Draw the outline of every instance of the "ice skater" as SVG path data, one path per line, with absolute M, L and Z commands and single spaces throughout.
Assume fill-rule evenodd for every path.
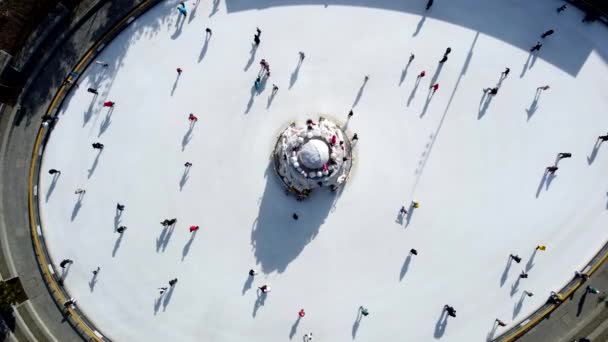
M 171 226 L 175 225 L 177 221 L 177 218 L 173 218 L 169 220 L 168 221 L 168 225 Z
M 439 62 L 439 64 L 443 64 L 444 63 L 448 60 L 448 56 L 446 55 L 445 54 Z
M 256 27 L 256 34 L 254 36 L 254 42 L 255 46 L 259 46 L 260 42 L 261 31 L 260 29 Z
M 543 39 L 553 34 L 555 30 L 551 29 L 549 30 L 548 30 L 541 35 L 542 40 Z
M 565 4 L 557 8 L 557 12 L 558 14 L 565 10 L 567 7 L 567 5 Z
M 501 78 L 506 78 L 508 75 L 510 71 L 510 68 L 506 67 L 505 69 L 506 70 L 501 73 Z
M 125 205 L 123 205 L 119 203 L 117 203 L 116 209 L 118 213 L 123 213 L 121 212 L 125 209 Z
M 209 39 L 212 35 L 212 31 L 208 26 L 205 30 L 206 34 L 206 38 Z
M 506 323 L 505 323 L 501 320 L 497 318 L 495 319 L 495 323 L 499 324 L 497 325 L 502 327 L 506 326 Z
M 412 248 L 409 253 L 412 255 L 417 256 L 418 254 L 417 250 Z
M 273 84 L 272 87 L 272 95 L 274 95 L 278 92 L 279 88 L 276 84 Z
M 88 87 L 87 92 L 91 93 L 95 95 L 98 95 L 98 90 L 94 88 L 89 88 Z
M 572 156 L 572 154 L 570 153 L 558 153 L 558 159 L 559 159 L 562 160 L 560 159 L 571 158 Z
M 92 272 L 95 277 L 100 271 L 100 268 L 99 266 L 94 270 Z
M 430 8 L 431 8 L 433 4 L 433 0 L 428 0 L 426 7 L 427 12 Z
M 365 307 L 361 306 L 360 305 L 359 310 L 362 316 L 368 316 L 369 314 L 369 310 Z
M 271 289 L 270 285 L 265 284 L 257 288 L 263 293 L 267 293 L 271 291 Z
M 550 174 L 554 174 L 559 168 L 557 166 L 551 165 L 553 166 L 548 166 L 546 169 L 546 171 Z
M 417 80 L 422 78 L 425 77 L 426 74 L 424 70 L 423 71 L 422 70 L 418 76 L 417 75 Z
M 489 94 L 492 95 L 496 95 L 498 91 L 498 88 L 496 87 L 492 88 L 487 88 L 483 89 L 484 92 Z
M 355 132 L 352 138 L 353 142 L 354 141 L 358 140 L 358 134 L 356 133 Z
M 196 225 L 196 226 L 194 225 L 192 226 L 190 226 L 189 231 L 191 233 L 192 233 L 198 230 L 199 228 L 200 227 Z
M 75 194 L 82 195 L 84 195 L 86 192 L 86 190 L 81 188 L 79 188 L 75 190 Z
M 253 277 L 259 273 L 256 270 L 252 269 L 250 269 L 248 273 L 249 275 L 249 276 Z
M 157 289 L 161 290 L 159 292 L 161 296 L 168 288 L 169 287 L 167 287 L 161 287 Z
M 528 278 L 528 274 L 524 271 L 523 270 L 519 276 L 520 279 L 526 279 Z
M 187 15 L 187 11 L 184 2 L 180 2 L 180 3 L 177 7 L 177 9 L 181 15 L 183 15 L 185 18 Z
M 546 246 L 541 244 L 537 245 L 535 249 L 537 250 L 544 251 L 546 250 Z
M 444 56 L 448 56 L 451 52 L 451 47 L 448 47 L 445 52 L 444 55 Z
M 257 92 L 259 92 L 261 87 L 261 78 L 258 76 L 254 82 L 254 87 Z
M 188 117 L 188 120 L 192 123 L 196 123 L 198 120 L 197 116 L 196 116 L 192 113 L 190 113 Z
M 600 142 L 603 142 L 608 141 L 608 134 L 606 135 L 600 136 L 599 135 L 598 140 L 600 140 Z
M 439 84 L 437 83 L 435 84 L 431 86 L 430 86 L 429 90 L 430 89 L 432 88 L 433 90 L 433 94 L 438 90 L 439 86 Z
M 297 213 L 293 213 L 292 217 L 294 221 L 295 220 L 298 220 L 299 219 L 299 215 L 298 217 Z
M 349 120 L 354 114 L 353 110 L 351 109 L 348 114 L 347 116 Z
M 365 75 L 364 78 L 364 83 L 367 83 L 370 77 L 369 75 Z
M 95 62 L 95 63 L 103 67 L 103 68 L 107 68 L 109 65 L 109 64 L 103 61 L 98 60 L 96 61 Z
M 598 289 L 591 286 L 587 286 L 586 288 L 586 292 L 589 293 L 594 294 L 598 294 L 601 292 Z
M 537 51 L 539 51 L 541 49 L 542 45 L 540 42 L 537 42 L 530 50 L 530 52 Z
M 545 91 L 551 88 L 550 87 L 549 85 L 543 85 L 545 86 L 541 86 L 537 88 L 537 91 Z
M 176 71 L 178 75 L 178 77 L 181 76 L 181 75 L 183 71 L 183 69 L 179 67 L 175 69 L 177 70 Z
M 305 53 L 303 51 L 299 51 L 299 62 L 302 63 L 305 58 Z
M 116 231 L 117 232 L 121 234 L 128 228 L 125 226 L 121 226 L 117 228 Z
M 402 206 L 400 210 L 400 214 L 405 215 L 407 214 L 407 210 L 406 210 L 405 206 Z
M 456 316 L 456 311 L 452 306 L 446 305 L 445 304 L 444 309 L 444 310 L 448 312 L 446 313 L 450 316 L 455 318 Z
M 60 263 L 60 267 L 64 269 L 65 269 L 67 265 L 70 265 L 74 263 L 74 261 L 70 259 L 63 259 Z
M 103 103 L 103 107 L 110 107 L 110 108 L 114 107 L 115 103 L 116 102 L 111 101 L 107 101 Z
M 419 202 L 415 201 L 412 201 L 412 208 L 419 208 L 420 205 Z
M 169 219 L 165 219 L 165 220 L 160 222 L 160 224 L 164 227 L 165 227 L 169 226 L 171 221 Z
M 52 175 L 56 175 L 54 174 L 60 175 L 61 173 L 62 172 L 56 169 L 49 169 L 48 173 Z
M 410 53 L 410 56 L 408 60 L 408 65 L 412 63 L 412 61 L 415 59 L 415 55 L 412 53 Z
M 534 294 L 532 292 L 524 290 L 523 293 L 524 294 L 529 297 L 532 297 Z
M 63 304 L 64 308 L 68 309 L 70 307 L 76 304 L 76 302 L 75 298 L 71 297 L 70 299 L 66 300 Z
M 170 288 L 171 287 L 175 286 L 175 284 L 179 281 L 177 280 L 179 279 L 175 278 L 169 281 Z
M 303 317 L 305 316 L 305 312 L 304 309 L 301 309 L 298 313 L 299 317 Z
M 92 142 L 92 147 L 95 149 L 103 150 L 104 146 L 104 144 L 97 142 L 93 143 Z
M 520 263 L 522 259 L 517 255 L 510 254 L 509 257 L 517 263 Z
M 313 339 L 313 335 L 312 333 L 309 333 L 305 334 L 303 338 L 304 342 L 311 342 Z

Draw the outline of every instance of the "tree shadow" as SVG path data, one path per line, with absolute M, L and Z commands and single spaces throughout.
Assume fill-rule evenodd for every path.
M 119 233 L 119 235 L 115 242 L 114 247 L 112 252 L 112 256 L 113 258 L 115 257 L 118 250 L 120 246 L 124 235 L 123 233 Z
M 111 107 L 106 114 L 106 115 L 100 125 L 98 136 L 99 137 L 108 129 L 111 123 L 111 117 L 113 113 L 114 109 L 114 107 Z
M 213 0 L 213 5 L 210 15 L 209 13 L 209 17 L 211 17 L 219 11 L 219 8 L 220 0 Z
M 361 320 L 362 319 L 361 308 L 358 308 L 357 315 L 352 327 L 351 331 L 351 335 L 353 340 L 355 339 L 360 326 Z
M 293 338 L 297 332 L 298 327 L 300 323 L 302 317 L 300 316 L 298 316 L 298 317 L 291 327 L 290 334 L 289 333 L 289 338 L 290 340 L 293 339 Z
M 587 161 L 588 165 L 591 165 L 595 160 L 599 151 L 602 141 L 599 139 L 597 139 L 594 145 L 590 155 L 587 157 Z
M 163 312 L 164 312 L 169 304 L 173 294 L 174 290 L 177 285 L 170 286 L 166 293 L 164 294 L 163 299 L 164 297 L 162 305 L 163 307 Z
M 364 91 L 366 85 L 368 81 L 366 77 L 363 82 L 358 91 L 352 106 L 350 107 L 352 108 L 356 107 L 360 100 Z
M 262 196 L 258 216 L 252 224 L 251 239 L 251 244 L 257 264 L 261 264 L 261 271 L 267 274 L 273 272 L 283 273 L 291 262 L 302 252 L 306 245 L 314 240 L 337 198 L 338 194 L 322 189 L 315 191 L 305 200 L 299 201 L 290 196 L 286 198 L 284 185 L 277 179 L 271 162 L 268 166 L 264 175 L 266 179 L 266 186 Z M 292 215 L 296 211 L 300 214 L 300 218 L 295 225 Z
M 206 55 L 207 52 L 210 39 L 210 35 L 208 34 L 207 34 L 202 48 L 198 58 L 198 63 L 199 63 L 203 60 Z
M 535 197 L 538 198 L 543 187 L 547 179 L 548 173 L 547 169 L 543 172 L 543 176 L 542 176 L 536 191 Z
M 260 308 L 260 307 L 264 306 L 267 298 L 267 293 L 266 293 L 259 290 L 257 292 L 257 296 L 256 300 L 254 304 L 253 312 L 252 313 L 252 317 L 256 318 L 257 312 Z
M 504 286 L 505 283 L 508 277 L 509 271 L 513 261 L 511 257 L 509 257 L 507 263 L 503 272 L 501 276 L 500 283 L 500 287 Z
M 250 52 L 250 56 L 244 68 L 244 71 L 246 71 L 250 68 L 253 63 L 255 59 L 258 47 L 259 46 L 254 43 L 252 43 L 252 46 Z
M 244 295 L 252 286 L 254 280 L 254 276 L 247 275 L 247 278 L 242 289 L 242 295 Z
M 435 339 L 439 339 L 444 335 L 446 327 L 447 327 L 448 317 L 445 307 L 443 310 L 442 308 L 441 314 L 435 325 L 434 336 Z
M 97 279 L 99 271 L 96 272 L 98 273 L 94 273 L 91 279 L 88 284 L 90 289 L 90 292 L 93 292 L 96 284 L 97 283 Z
M 290 76 L 290 80 L 288 89 L 290 90 L 295 84 L 298 79 L 299 75 L 299 72 L 302 64 L 302 60 L 299 60 L 299 61 L 296 67 Z
M 576 317 L 578 317 L 581 315 L 586 299 L 588 293 L 589 292 L 585 290 L 583 294 L 581 296 L 577 305 L 577 308 Z
M 182 257 L 181 261 L 183 262 L 185 258 L 188 254 L 190 250 L 192 244 L 196 235 L 198 230 L 196 230 L 190 233 L 190 237 L 188 241 L 184 246 L 182 253 Z
M 48 202 L 50 197 L 54 190 L 58 181 L 60 174 L 56 173 L 57 174 L 54 174 L 51 182 L 47 191 L 45 198 L 45 202 Z
M 420 32 L 423 25 L 426 19 L 426 14 L 425 14 L 421 16 L 421 18 L 417 24 L 416 29 L 412 35 L 414 37 L 416 37 L 419 33 Z
M 188 167 L 185 168 L 179 183 L 180 189 L 181 192 L 186 183 L 189 178 L 189 172 L 190 168 Z
M 79 196 L 73 208 L 71 216 L 71 221 L 75 221 L 74 220 L 78 214 L 78 213 L 82 206 L 83 200 L 83 196 L 79 195 Z
M 88 175 L 87 178 L 91 178 L 98 165 L 100 156 L 102 152 L 102 150 L 99 150 L 95 157 L 95 158 L 91 167 L 88 171 Z
M 411 255 L 408 255 L 405 260 L 402 266 L 399 279 L 401 282 L 408 271 L 409 267 L 412 257 Z

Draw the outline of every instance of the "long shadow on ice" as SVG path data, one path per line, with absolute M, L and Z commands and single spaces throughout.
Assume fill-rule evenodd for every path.
M 314 240 L 330 211 L 338 193 L 332 193 L 328 190 L 315 190 L 306 200 L 298 202 L 293 196 L 287 196 L 284 187 L 276 176 L 271 162 L 265 173 L 267 181 L 261 200 L 258 216 L 252 224 L 251 243 L 257 263 L 261 266 L 261 271 L 267 274 L 274 272 L 283 273 L 288 266 L 304 249 L 307 244 Z M 295 212 L 299 213 L 299 220 L 293 220 L 291 215 Z

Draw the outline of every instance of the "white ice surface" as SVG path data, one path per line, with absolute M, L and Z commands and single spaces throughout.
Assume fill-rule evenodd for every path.
M 107 70 L 91 64 L 65 102 L 44 154 L 40 184 L 42 227 L 55 266 L 64 258 L 75 259 L 64 285 L 100 330 L 115 341 L 284 341 L 312 331 L 319 341 L 409 341 L 484 341 L 497 317 L 512 324 L 523 319 L 573 276 L 605 242 L 608 220 L 607 199 L 608 146 L 601 146 L 589 162 L 596 137 L 607 132 L 607 29 L 601 25 L 581 25 L 581 12 L 572 8 L 557 16 L 554 1 L 439 0 L 424 19 L 419 15 L 426 1 L 338 1 L 325 7 L 321 1 L 227 1 L 211 17 L 212 1 L 203 1 L 179 29 L 174 1 L 162 3 L 131 24 L 97 58 L 111 63 Z M 354 116 L 348 124 L 348 134 L 359 133 L 353 172 L 340 198 L 318 193 L 304 203 L 286 197 L 268 162 L 276 137 L 289 122 L 324 114 L 343 122 L 355 101 Z M 261 57 L 270 62 L 272 73 L 270 81 L 245 114 Z M 497 94 L 479 118 L 482 88 L 495 85 L 505 66 L 512 68 Z M 553 163 L 558 152 L 572 152 L 573 158 L 560 161 L 556 178 L 537 192 L 545 167 Z M 446 46 L 453 50 L 437 78 L 440 87 L 423 114 L 430 83 Z M 528 49 L 547 28 L 556 28 L 536 59 L 528 59 Z M 421 203 L 408 224 L 396 222 L 398 209 L 414 199 Z M 120 223 L 129 227 L 122 238 L 113 229 L 116 202 L 127 205 Z M 159 243 L 162 219 L 178 217 L 177 226 L 164 243 Z M 444 327 L 437 324 L 444 304 L 454 305 L 459 315 Z M 250 68 L 246 68 L 256 25 L 262 29 L 261 43 Z M 526 114 L 538 86 L 550 84 L 529 121 Z M 256 288 L 267 282 L 274 288 L 262 306 L 256 305 Z M 176 288 L 158 303 L 158 290 L 173 277 L 180 278 Z M 511 289 L 525 265 L 533 266 L 514 294 Z M 518 253 L 524 260 L 504 272 L 509 253 Z M 428 72 L 408 105 L 418 72 Z M 81 207 L 75 209 L 77 187 L 87 189 Z M 243 294 L 251 266 L 261 271 Z M 369 307 L 370 315 L 355 323 L 359 305 Z M 51 191 L 50 167 L 63 171 Z M 548 246 L 529 263 L 534 248 L 539 242 Z M 90 145 L 97 140 L 106 145 L 99 157 Z M 400 84 L 410 51 L 417 55 Z M 108 99 L 117 102 L 112 114 L 100 104 Z M 281 87 L 268 108 L 272 82 Z M 200 118 L 188 135 L 190 111 Z M 181 182 L 186 160 L 194 163 L 186 179 Z M 206 26 L 213 28 L 213 38 L 204 46 Z M 420 253 L 406 264 L 409 248 L 416 248 Z M 307 53 L 297 74 L 298 51 Z M 100 88 L 98 98 L 85 91 L 91 86 Z M 187 229 L 194 224 L 202 226 L 195 237 Z M 93 287 L 91 270 L 102 267 Z M 308 313 L 302 320 L 295 320 L 301 307 Z M 520 302 L 523 290 L 536 293 Z M 185 69 L 177 84 L 175 68 Z M 360 91 L 365 74 L 371 75 L 368 84 Z

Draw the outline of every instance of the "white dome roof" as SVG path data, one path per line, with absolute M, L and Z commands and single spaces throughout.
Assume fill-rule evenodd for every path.
M 319 169 L 323 167 L 329 160 L 329 149 L 326 143 L 318 139 L 312 139 L 302 146 L 301 150 L 299 151 L 298 156 L 300 163 L 309 169 Z

